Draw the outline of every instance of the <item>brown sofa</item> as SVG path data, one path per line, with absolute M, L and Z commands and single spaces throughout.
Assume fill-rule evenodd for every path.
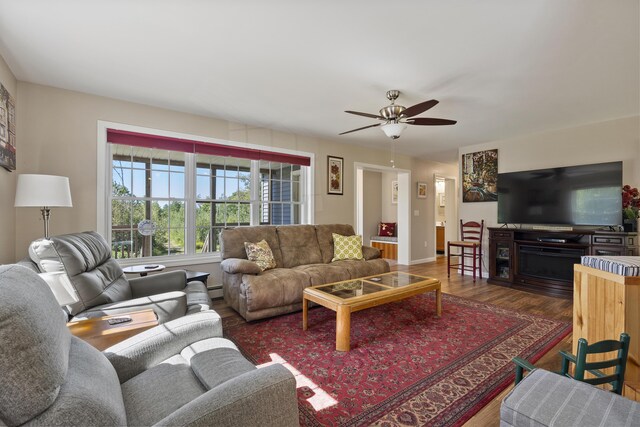
M 321 225 L 256 226 L 224 229 L 221 234 L 221 248 L 224 298 L 227 304 L 249 321 L 301 310 L 303 289 L 306 287 L 383 273 L 390 270 L 389 265 L 385 260 L 380 258 L 380 250 L 363 245 L 364 260 L 347 260 L 331 262 L 333 255 L 333 240 L 332 233 L 343 235 L 355 235 L 352 225 L 337 224 Z M 256 263 L 248 261 L 243 242 L 257 242 L 263 239 L 267 241 L 273 253 L 277 264 L 276 268 L 262 272 Z

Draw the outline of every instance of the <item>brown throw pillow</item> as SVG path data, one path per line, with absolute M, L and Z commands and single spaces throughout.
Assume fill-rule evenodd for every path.
M 264 239 L 258 243 L 244 242 L 244 244 L 247 255 L 248 260 L 256 263 L 260 268 L 263 271 L 277 267 L 276 266 L 276 262 L 274 258 L 273 254 L 268 244 Z

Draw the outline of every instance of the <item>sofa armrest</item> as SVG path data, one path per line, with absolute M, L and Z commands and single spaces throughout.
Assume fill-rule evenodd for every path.
M 362 249 L 362 251 L 364 259 L 367 260 L 377 259 L 380 258 L 381 254 L 380 249 L 369 246 L 364 246 L 363 244 Z
M 245 259 L 233 258 L 229 258 L 222 261 L 220 265 L 222 270 L 227 273 L 232 274 L 240 273 L 245 274 L 258 274 L 262 271 L 258 265 L 254 262 Z
M 296 391 L 296 382 L 293 374 L 280 364 L 275 364 L 245 373 L 223 383 L 188 403 L 158 422 L 156 426 L 199 426 L 214 425 L 218 427 L 231 427 L 239 425 L 246 427 L 266 427 L 299 426 L 298 409 Z
M 133 298 L 138 298 L 167 292 L 178 291 L 183 291 L 187 283 L 186 276 L 186 272 L 183 270 L 177 270 L 168 272 L 156 274 L 148 276 L 130 279 L 128 281 L 131 288 Z
M 198 341 L 222 336 L 222 324 L 220 316 L 214 311 L 210 310 L 185 316 L 160 325 L 138 334 L 104 350 L 103 354 L 107 357 L 117 372 L 121 384 L 151 367 L 179 353 L 186 347 Z

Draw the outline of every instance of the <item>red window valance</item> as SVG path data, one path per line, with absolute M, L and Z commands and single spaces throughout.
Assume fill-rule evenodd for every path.
M 220 144 L 156 135 L 113 129 L 107 129 L 107 142 L 115 144 L 136 146 L 141 147 L 185 152 L 241 158 L 256 160 L 263 160 L 274 161 L 305 166 L 310 166 L 310 158 L 308 157 L 294 155 Z

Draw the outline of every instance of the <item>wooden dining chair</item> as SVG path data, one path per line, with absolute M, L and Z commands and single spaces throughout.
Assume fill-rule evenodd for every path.
M 473 221 L 463 223 L 463 220 L 460 220 L 460 232 L 461 240 L 457 241 L 447 241 L 447 266 L 448 277 L 450 277 L 450 268 L 459 269 L 462 274 L 465 271 L 472 271 L 473 281 L 476 282 L 476 270 L 480 278 L 482 275 L 482 242 L 484 226 L 484 219 L 480 223 Z M 451 264 L 451 257 L 458 257 L 458 263 Z M 459 248 L 458 252 L 452 254 L 451 248 Z M 471 261 L 471 266 L 465 263 L 466 258 Z
M 623 388 L 625 371 L 629 348 L 630 338 L 627 333 L 621 333 L 619 341 L 613 340 L 605 340 L 589 345 L 586 339 L 582 338 L 578 340 L 577 354 L 574 355 L 565 351 L 560 351 L 562 362 L 561 370 L 558 374 L 593 385 L 609 384 L 611 392 L 621 395 Z M 515 382 L 516 386 L 522 379 L 524 370 L 530 371 L 536 368 L 532 364 L 525 360 L 516 357 L 512 359 L 516 366 L 516 375 Z M 607 352 L 616 352 L 614 357 L 600 356 L 600 360 L 587 362 L 588 355 L 609 353 Z M 569 367 L 571 363 L 575 364 L 574 374 L 571 375 Z M 612 372 L 602 372 L 606 368 L 612 368 Z M 590 378 L 585 378 L 586 373 L 592 374 Z

